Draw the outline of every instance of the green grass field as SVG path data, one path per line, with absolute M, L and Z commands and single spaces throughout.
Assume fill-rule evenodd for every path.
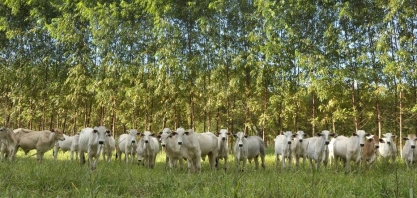
M 175 170 L 169 171 L 165 170 L 165 154 L 159 153 L 156 167 L 152 170 L 136 164 L 127 164 L 117 161 L 107 162 L 99 161 L 96 171 L 90 171 L 87 165 L 82 166 L 76 161 L 69 161 L 69 152 L 59 154 L 59 160 L 53 161 L 52 151 L 45 154 L 45 160 L 41 163 L 37 162 L 34 155 L 36 151 L 32 151 L 26 157 L 21 151 L 14 162 L 4 161 L 0 163 L 0 197 L 182 197 L 202 198 L 209 197 L 327 197 L 335 197 L 339 198 L 346 197 L 411 197 L 417 195 L 417 170 L 407 170 L 403 161 L 399 159 L 393 164 L 388 164 L 383 161 L 378 161 L 371 170 L 359 169 L 352 163 L 352 173 L 345 173 L 341 166 L 337 169 L 333 166 L 317 171 L 312 171 L 309 164 L 300 167 L 280 168 L 276 169 L 272 148 L 269 148 L 266 160 L 266 169 L 254 170 L 254 164 L 249 164 L 244 172 L 238 172 L 232 155 L 229 160 L 229 167 L 227 171 L 221 170 L 211 171 L 207 162 L 202 162 L 202 173 L 189 175 L 186 170 Z

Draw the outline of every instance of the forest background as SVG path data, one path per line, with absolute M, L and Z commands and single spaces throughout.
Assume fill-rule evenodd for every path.
M 88 126 L 107 125 L 117 136 L 130 128 L 158 132 L 165 127 L 173 129 L 178 127 L 193 128 L 199 131 L 216 131 L 225 127 L 231 132 L 243 131 L 250 135 L 256 134 L 252 127 L 257 127 L 261 136 L 270 141 L 280 132 L 303 130 L 311 135 L 325 129 L 348 135 L 360 128 L 374 134 L 389 132 L 400 135 L 417 132 L 417 45 L 417 1 L 411 0 L 314 0 L 202 0 L 194 1 L 172 0 L 119 0 L 115 1 L 97 0 L 0 0 L 0 108 L 4 125 L 14 128 L 22 127 L 36 129 L 58 128 L 71 135 Z

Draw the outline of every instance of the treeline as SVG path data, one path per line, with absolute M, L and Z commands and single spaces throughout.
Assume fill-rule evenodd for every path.
M 417 133 L 417 74 L 416 70 L 417 42 L 417 1 L 359 0 L 314 1 L 306 0 L 200 0 L 196 1 L 168 0 L 57 0 L 43 1 L 1 0 L 0 5 L 0 90 L 0 104 L 5 126 L 37 129 L 59 128 L 68 133 L 75 133 L 85 126 L 106 125 L 119 135 L 129 128 L 158 131 L 163 128 L 192 127 L 199 131 L 217 131 L 221 128 L 228 128 L 230 132 L 244 131 L 249 134 L 255 134 L 254 126 L 270 140 L 279 132 L 289 130 L 303 130 L 310 134 L 327 128 L 340 134 L 350 134 L 358 128 L 372 133 L 391 132 L 395 134 Z

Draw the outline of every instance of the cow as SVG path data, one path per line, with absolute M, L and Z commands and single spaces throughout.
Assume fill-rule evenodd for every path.
M 59 141 L 55 144 L 53 154 L 55 160 L 57 160 L 58 152 L 60 148 L 65 154 L 66 151 L 70 151 L 70 159 L 73 160 L 74 154 L 75 152 L 76 160 L 78 160 L 78 147 L 79 133 L 75 134 L 77 135 L 72 136 L 68 136 L 64 134 L 64 136 L 65 140 L 61 141 Z
M 125 155 L 125 162 L 128 163 L 129 163 L 129 159 L 131 156 L 131 162 L 133 162 L 135 157 L 136 157 L 137 144 L 136 139 L 138 132 L 136 129 L 129 129 L 131 130 L 127 130 L 127 134 L 123 134 L 119 136 L 117 146 L 117 148 L 116 159 L 118 156 L 120 161 L 122 157 L 122 153 L 126 154 Z
M 353 133 L 351 137 L 342 136 L 338 136 L 335 141 L 333 146 L 334 148 L 334 155 L 336 163 L 336 167 L 338 164 L 337 162 L 340 158 L 343 162 L 347 173 L 348 172 L 350 171 L 350 161 L 354 161 L 358 166 L 358 169 L 362 158 L 362 149 L 365 143 L 365 137 L 370 135 L 372 134 L 367 133 L 363 130 L 359 130 L 355 133 Z
M 0 127 L 0 139 L 1 149 L 1 161 L 3 161 L 3 159 L 8 158 L 10 162 L 11 161 L 13 160 L 16 152 L 17 144 L 17 139 L 15 134 L 12 129 L 6 127 L 2 127 L 1 129 Z
M 227 138 L 230 134 L 231 133 L 226 130 L 228 129 L 219 129 L 221 130 L 217 133 L 218 137 L 218 155 L 216 159 L 216 165 L 217 169 L 219 165 L 219 160 L 224 159 L 224 170 L 228 169 L 227 168 L 228 156 L 228 138 Z
M 177 140 L 177 136 L 172 134 L 172 132 L 169 128 L 165 128 L 161 131 L 157 137 L 160 139 L 162 148 L 165 148 L 166 157 L 166 161 L 165 168 L 168 169 L 168 166 L 171 170 L 176 167 L 177 161 L 179 162 L 179 167 L 182 171 L 183 167 L 183 160 L 184 162 L 181 152 L 181 146 L 179 145 Z
M 114 152 L 116 148 L 115 142 L 115 140 L 114 138 L 110 132 L 109 130 L 106 134 L 105 139 L 104 145 L 102 151 L 102 156 L 104 161 L 110 162 L 113 154 L 113 150 Z
M 244 171 L 244 170 L 247 160 L 251 160 L 254 159 L 255 163 L 255 169 L 258 169 L 259 165 L 259 158 L 261 158 L 261 165 L 264 170 L 265 168 L 265 144 L 263 140 L 258 136 L 249 136 L 249 137 L 242 132 L 238 132 L 232 136 L 236 138 L 236 139 L 234 147 L 235 163 L 236 161 L 238 171 Z M 241 161 L 242 162 L 242 166 L 240 166 Z
M 277 169 L 278 167 L 278 162 L 281 158 L 282 164 L 282 168 L 285 168 L 285 160 L 288 159 L 288 166 L 290 166 L 292 158 L 291 147 L 292 142 L 292 138 L 295 137 L 295 133 L 294 135 L 291 131 L 287 131 L 275 137 L 277 138 L 274 139 L 275 143 L 275 159 Z
M 95 170 L 97 166 L 97 161 L 100 156 L 102 148 L 105 142 L 106 136 L 106 134 L 110 132 L 105 126 L 100 126 L 98 127 L 90 128 L 88 127 L 81 130 L 79 140 L 79 147 L 80 163 L 81 165 L 85 164 L 85 158 L 84 153 L 87 153 L 88 157 L 88 162 L 90 170 Z
M 307 135 L 307 134 L 302 131 L 297 131 L 293 140 L 292 139 L 291 148 L 292 157 L 294 158 L 296 166 L 298 167 L 299 165 L 299 159 L 302 158 L 303 158 L 303 164 L 305 164 L 305 149 L 302 145 L 304 140 Z
M 408 136 L 403 138 L 404 141 L 406 141 L 402 151 L 402 157 L 406 164 L 408 170 L 410 166 L 413 167 L 413 164 L 417 162 L 417 153 L 416 148 L 415 150 L 417 138 L 415 134 L 408 134 Z
M 157 138 L 153 137 L 155 135 L 149 131 L 144 131 L 146 132 L 140 133 L 141 138 L 138 143 L 138 149 L 142 149 L 143 153 L 137 153 L 138 155 L 138 161 L 140 162 L 139 158 L 143 157 L 144 165 L 148 168 L 154 168 L 157 154 L 159 151 L 159 144 Z
M 22 134 L 18 140 L 16 141 L 18 142 L 17 147 L 19 147 L 25 152 L 26 156 L 28 152 L 32 150 L 36 150 L 37 152 L 37 159 L 40 163 L 43 159 L 45 151 L 46 152 L 52 149 L 56 143 L 56 142 L 65 140 L 65 138 L 61 131 L 55 130 L 44 130 L 42 131 L 33 131 L 28 133 Z
M 192 129 L 185 130 L 184 128 L 178 128 L 172 135 L 177 135 L 177 142 L 181 147 L 181 153 L 184 158 L 187 159 L 188 167 L 188 173 L 201 172 L 201 159 L 205 159 L 206 156 L 208 156 L 211 169 L 213 170 L 215 167 L 215 161 L 217 156 L 218 150 L 218 141 L 217 136 L 210 132 L 197 133 Z
M 393 133 L 386 133 L 382 135 L 385 137 L 381 139 L 383 139 L 385 143 L 380 144 L 379 151 L 381 157 L 382 157 L 388 162 L 389 162 L 391 158 L 393 162 L 395 162 L 397 155 L 397 150 L 396 145 L 394 141 L 394 137 L 395 138 L 398 136 L 391 134 Z
M 333 138 L 332 137 L 328 146 L 329 154 L 329 164 L 334 164 L 334 143 L 336 139 L 336 138 L 338 135 L 336 134 Z
M 367 139 L 364 144 L 362 155 L 362 160 L 364 164 L 365 167 L 369 166 L 370 168 L 376 159 L 378 156 L 379 143 L 384 143 L 384 140 L 378 137 L 380 136 L 377 135 L 371 135 L 365 138 L 367 138 Z
M 324 130 L 320 133 L 316 133 L 316 137 L 313 137 L 309 138 L 306 151 L 306 155 L 310 162 L 312 168 L 313 170 L 313 160 L 315 163 L 315 167 L 317 171 L 319 168 L 322 162 L 325 168 L 327 165 L 328 160 L 329 152 L 328 146 L 330 142 L 330 137 L 336 136 L 335 135 L 335 133 L 331 133 L 327 130 Z

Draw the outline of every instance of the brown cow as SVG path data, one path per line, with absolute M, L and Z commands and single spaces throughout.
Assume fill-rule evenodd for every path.
M 32 131 L 24 129 L 23 128 L 20 132 L 24 131 L 23 132 L 20 136 L 18 140 L 18 144 L 17 146 L 23 149 L 26 155 L 30 150 L 36 149 L 37 153 L 37 159 L 38 161 L 42 161 L 45 152 L 46 152 L 52 149 L 57 141 L 61 140 L 65 140 L 64 136 L 63 136 L 62 132 L 53 130 L 49 131 L 50 130 L 38 131 Z
M 362 155 L 362 161 L 367 168 L 367 166 L 371 167 L 373 163 L 376 159 L 378 155 L 379 142 L 380 143 L 384 143 L 384 140 L 378 137 L 380 136 L 376 135 L 372 135 L 365 138 L 367 138 L 367 139 L 364 144 Z

